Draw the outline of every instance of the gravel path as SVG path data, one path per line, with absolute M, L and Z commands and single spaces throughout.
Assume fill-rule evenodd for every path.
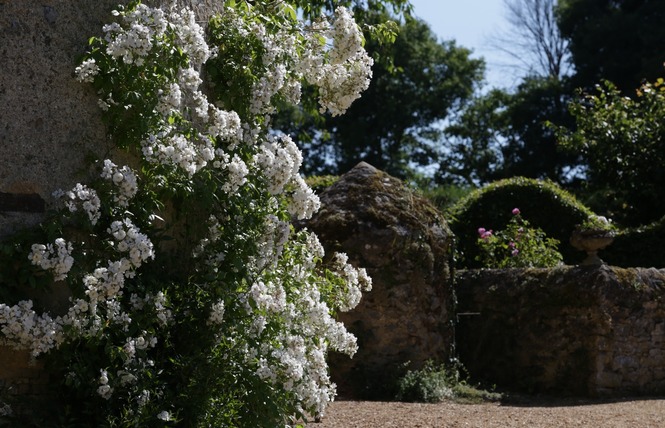
M 311 423 L 307 427 L 314 428 L 437 428 L 476 427 L 480 428 L 501 427 L 558 427 L 641 428 L 665 428 L 665 398 L 637 398 L 620 401 L 607 401 L 603 402 L 584 400 L 533 401 L 528 403 L 502 404 L 497 403 L 475 404 L 442 403 L 434 404 L 351 401 L 339 401 L 332 403 L 320 423 Z

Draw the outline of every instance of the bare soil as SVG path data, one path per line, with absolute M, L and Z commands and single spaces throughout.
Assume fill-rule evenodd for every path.
M 665 398 L 647 398 L 641 397 L 616 400 L 540 399 L 523 399 L 500 403 L 466 404 L 447 402 L 432 404 L 389 402 L 347 401 L 341 400 L 331 404 L 320 422 L 307 424 L 311 428 L 436 428 L 476 427 L 481 428 L 498 427 L 550 427 L 657 428 L 665 427 Z

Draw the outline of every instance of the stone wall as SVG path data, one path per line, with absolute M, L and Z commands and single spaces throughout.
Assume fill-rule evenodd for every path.
M 453 236 L 444 218 L 427 200 L 415 194 L 400 181 L 378 170 L 366 163 L 360 163 L 321 194 L 322 208 L 306 226 L 317 233 L 328 254 L 337 251 L 346 252 L 354 266 L 366 268 L 373 281 L 373 290 L 364 294 L 359 306 L 350 312 L 340 314 L 339 318 L 358 338 L 359 352 L 353 357 L 330 355 L 331 374 L 342 395 L 369 398 L 393 398 L 392 383 L 404 367 L 419 369 L 427 359 L 445 363 L 453 353 L 454 330 L 453 323 L 455 298 L 452 286 L 451 261 Z
M 626 269 L 605 266 L 587 267 L 565 267 L 554 269 L 472 270 L 459 272 L 456 277 L 458 305 L 457 345 L 461 361 L 475 378 L 504 387 L 521 391 L 588 396 L 615 396 L 665 393 L 665 270 L 636 268 Z
M 52 199 L 50 194 L 57 189 L 71 189 L 74 184 L 85 180 L 88 174 L 87 159 L 90 155 L 98 157 L 107 156 L 111 148 L 107 139 L 94 91 L 90 86 L 79 83 L 73 76 L 78 60 L 85 51 L 89 37 L 102 34 L 102 26 L 114 19 L 110 12 L 120 4 L 127 4 L 126 0 L 0 0 L 0 237 L 9 234 L 17 228 L 38 223 Z M 211 0 L 180 0 L 179 4 L 196 5 L 195 10 L 203 16 L 222 3 Z M 169 0 L 149 1 L 143 2 L 151 5 L 165 3 Z

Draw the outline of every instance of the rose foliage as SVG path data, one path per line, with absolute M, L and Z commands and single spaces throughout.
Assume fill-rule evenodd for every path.
M 321 111 L 341 115 L 369 84 L 372 61 L 363 48 L 363 36 L 349 11 L 341 6 L 328 16 L 303 21 L 287 2 L 260 2 L 226 2 L 203 28 L 191 10 L 174 5 L 156 9 L 136 2 L 115 11 L 113 22 L 103 27 L 103 35 L 90 39 L 90 48 L 75 72 L 78 80 L 95 88 L 115 150 L 97 162 L 93 180 L 56 194 L 60 205 L 36 236 L 41 240 L 2 247 L 24 261 L 11 266 L 25 284 L 36 285 L 59 281 L 70 289 L 70 308 L 60 316 L 41 311 L 31 299 L 0 303 L 0 327 L 4 343 L 46 360 L 50 371 L 63 377 L 59 397 L 71 404 L 61 413 L 84 426 L 289 426 L 323 413 L 336 394 L 325 363 L 328 350 L 354 355 L 357 341 L 333 315 L 355 307 L 371 283 L 364 270 L 352 267 L 343 253 L 326 258 L 316 235 L 306 230 L 295 231 L 291 220 L 309 218 L 319 208 L 319 200 L 298 173 L 303 157 L 293 141 L 270 126 L 277 105 L 300 103 L 302 83 L 314 86 Z
M 553 267 L 562 263 L 562 256 L 557 250 L 559 241 L 549 237 L 539 228 L 534 228 L 530 226 L 529 222 L 521 217 L 521 211 L 515 207 L 512 211 L 512 217 L 506 226 L 504 230 L 496 231 L 488 230 L 482 227 L 478 229 L 478 238 L 477 243 L 480 249 L 477 259 L 484 267 L 493 268 Z

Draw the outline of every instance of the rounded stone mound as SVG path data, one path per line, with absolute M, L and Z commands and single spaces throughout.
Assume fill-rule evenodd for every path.
M 453 323 L 454 297 L 451 269 L 453 235 L 441 213 L 426 199 L 416 194 L 399 180 L 363 162 L 359 164 L 321 194 L 322 209 L 305 226 L 317 233 L 329 256 L 336 251 L 347 253 L 352 264 L 366 268 L 373 281 L 373 290 L 364 295 L 360 305 L 350 312 L 339 314 L 339 319 L 358 337 L 359 351 L 353 358 L 334 354 L 330 356 L 331 374 L 342 396 L 370 398 L 392 398 L 394 382 L 405 369 L 418 369 L 428 360 L 447 363 L 453 352 L 454 330 Z

